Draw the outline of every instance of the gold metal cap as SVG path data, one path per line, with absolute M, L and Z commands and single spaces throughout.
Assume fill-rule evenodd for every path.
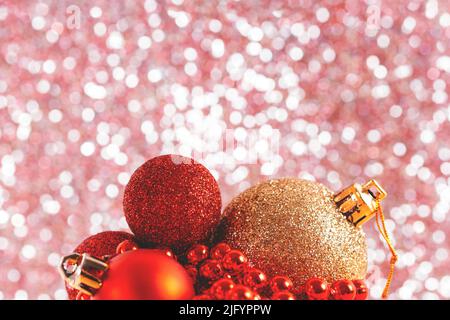
M 378 203 L 387 196 L 386 191 L 374 180 L 370 180 L 366 184 L 362 185 L 356 183 L 346 188 L 334 195 L 333 199 L 339 210 L 353 225 L 360 226 L 372 218 L 376 213 L 378 209 Z
M 85 253 L 83 254 L 73 253 L 64 257 L 63 257 L 59 267 L 59 272 L 67 284 L 71 287 L 80 291 L 85 294 L 92 296 L 102 285 L 102 277 L 108 268 L 108 264 L 101 260 Z

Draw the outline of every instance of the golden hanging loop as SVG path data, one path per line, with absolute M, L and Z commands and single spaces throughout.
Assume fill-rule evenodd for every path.
M 384 214 L 380 202 L 382 200 L 387 196 L 387 192 L 374 180 L 370 180 L 365 185 L 354 184 L 344 189 L 332 197 L 338 209 L 346 218 L 350 222 L 357 228 L 375 216 L 376 218 L 376 224 L 380 233 L 386 242 L 391 253 L 390 268 L 385 287 L 382 294 L 382 298 L 387 298 L 392 280 L 396 263 L 398 259 L 398 256 L 392 244 L 386 228 Z
M 377 207 L 376 221 L 377 227 L 379 231 L 385 240 L 391 253 L 390 265 L 390 269 L 382 296 L 383 299 L 387 298 L 389 293 L 389 289 L 394 275 L 395 265 L 398 259 L 398 256 L 393 246 L 386 228 L 384 214 L 381 205 L 377 200 Z

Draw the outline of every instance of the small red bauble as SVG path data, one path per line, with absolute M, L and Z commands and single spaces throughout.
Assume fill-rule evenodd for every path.
M 211 258 L 214 259 L 221 260 L 224 256 L 225 254 L 231 250 L 230 246 L 225 243 L 219 243 L 211 249 L 210 254 Z
M 117 254 L 121 254 L 128 251 L 131 251 L 139 249 L 138 245 L 134 241 L 130 240 L 124 240 L 117 246 L 116 251 Z
M 212 281 L 219 279 L 223 274 L 223 271 L 222 266 L 219 261 L 215 260 L 206 260 L 201 266 L 199 269 L 199 275 L 205 279 Z
M 233 289 L 235 285 L 233 281 L 229 279 L 221 279 L 217 281 L 211 286 L 210 291 L 211 295 L 215 298 L 221 300 L 225 299 L 230 291 L 231 290 Z
M 80 254 L 86 253 L 92 256 L 100 258 L 107 256 L 116 254 L 116 250 L 118 245 L 122 242 L 126 240 L 135 241 L 135 237 L 131 234 L 126 232 L 116 231 L 105 231 L 107 232 L 102 232 L 89 237 L 84 240 L 73 251 Z M 66 290 L 68 294 L 70 300 L 75 300 L 79 291 L 66 285 Z
M 188 252 L 186 256 L 188 263 L 193 264 L 191 265 L 196 265 L 208 258 L 209 253 L 208 251 L 208 247 L 204 245 L 195 245 L 195 246 L 191 248 Z
M 262 288 L 266 286 L 268 281 L 266 276 L 261 270 L 257 269 L 251 269 L 246 271 L 244 276 L 243 277 L 243 284 L 255 290 L 261 289 Z
M 367 299 L 369 294 L 369 290 L 364 281 L 362 280 L 353 280 L 353 283 L 356 289 L 356 294 L 354 300 L 365 300 Z
M 182 251 L 192 245 L 208 238 L 218 225 L 221 214 L 221 197 L 218 185 L 211 173 L 202 165 L 191 159 L 175 155 L 164 155 L 153 158 L 145 163 L 135 171 L 125 189 L 123 204 L 125 216 L 130 228 L 139 240 L 145 243 L 153 243 L 157 245 L 172 248 L 176 251 Z
M 332 287 L 331 288 L 331 295 L 334 300 L 352 300 L 355 298 L 356 294 L 356 288 L 352 281 L 344 279 L 345 280 L 339 280 L 333 283 Z
M 279 292 L 275 292 L 272 296 L 272 300 L 295 300 L 295 295 L 288 291 L 277 291 Z
M 246 266 L 247 262 L 247 258 L 241 251 L 237 250 L 232 250 L 227 253 L 224 256 L 222 260 L 222 264 L 225 270 L 234 272 L 239 271 L 240 271 Z
M 328 284 L 325 279 L 315 278 L 311 278 L 305 283 L 304 290 L 305 293 L 310 300 L 327 300 L 329 295 L 330 291 Z
M 254 300 L 255 296 L 255 294 L 251 289 L 246 286 L 242 285 L 235 285 L 229 292 L 227 296 L 228 301 L 229 300 Z
M 273 293 L 281 291 L 289 291 L 293 288 L 293 284 L 291 280 L 287 277 L 283 276 L 276 276 L 272 278 L 270 282 L 270 287 Z
M 138 250 L 129 251 L 112 258 L 109 262 L 109 268 L 103 279 L 102 286 L 92 298 L 96 300 L 166 300 L 191 299 L 194 295 L 194 290 L 191 278 L 180 264 L 157 250 L 143 249 Z

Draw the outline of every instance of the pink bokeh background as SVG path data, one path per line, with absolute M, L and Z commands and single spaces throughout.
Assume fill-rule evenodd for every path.
M 450 6 L 448 1 L 338 1 L 291 0 L 287 1 L 73 1 L 48 1 L 1 1 L 0 6 L 0 299 L 66 299 L 66 294 L 56 268 L 61 258 L 89 235 L 105 230 L 127 230 L 121 203 L 124 188 L 132 172 L 147 159 L 163 153 L 197 154 L 218 180 L 225 205 L 235 194 L 256 182 L 274 177 L 291 176 L 317 180 L 336 190 L 352 183 L 376 178 L 390 194 L 384 202 L 387 224 L 399 254 L 398 268 L 392 285 L 391 299 L 450 299 L 450 110 L 448 96 L 450 65 Z M 388 270 L 389 253 L 372 222 L 365 225 L 369 248 L 369 274 L 367 282 L 374 300 L 380 297 Z M 221 146 L 227 133 L 232 136 L 238 146 L 229 152 Z M 256 164 L 245 160 L 249 155 L 259 155 Z M 246 137 L 257 134 L 255 143 L 245 143 Z

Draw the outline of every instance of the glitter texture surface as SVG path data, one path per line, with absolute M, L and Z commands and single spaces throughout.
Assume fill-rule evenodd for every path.
M 163 155 L 149 160 L 134 172 L 125 190 L 124 197 L 124 211 L 129 227 L 141 242 L 154 244 L 158 246 L 170 248 L 174 250 L 181 250 L 186 249 L 195 244 L 209 239 L 218 225 L 221 217 L 221 196 L 219 188 L 214 178 L 204 166 L 188 158 L 174 155 Z
M 331 197 L 333 193 L 321 184 L 309 181 L 297 179 L 278 179 L 261 183 L 248 189 L 235 198 L 225 209 L 224 240 L 232 246 L 241 250 L 257 268 L 264 270 L 269 276 L 286 275 L 298 286 L 303 285 L 308 278 L 318 277 L 326 279 L 331 282 L 342 279 L 365 279 L 367 268 L 367 250 L 364 233 L 361 228 L 353 227 L 337 209 Z
M 322 182 L 334 192 L 353 183 L 376 178 L 390 194 L 384 202 L 387 226 L 400 257 L 392 286 L 391 299 L 450 299 L 450 114 L 448 97 L 450 76 L 450 5 L 448 1 L 428 0 L 237 1 L 122 1 L 11 1 L 0 2 L 0 299 L 66 299 L 66 293 L 56 269 L 61 257 L 90 235 L 107 230 L 128 230 L 122 207 L 123 190 L 132 173 L 147 160 L 161 154 L 175 153 L 193 157 L 210 169 L 220 186 L 224 204 L 255 183 L 271 178 L 290 176 Z M 371 298 L 379 298 L 384 285 L 390 256 L 374 225 L 368 222 L 364 227 L 368 240 L 368 283 Z M 220 144 L 229 129 L 238 146 L 231 152 L 225 152 Z M 254 144 L 241 143 L 255 131 L 258 138 Z M 271 138 L 279 141 L 279 149 L 269 154 Z M 256 153 L 259 159 L 252 165 L 242 159 Z M 198 157 L 192 152 L 202 152 L 206 156 Z

